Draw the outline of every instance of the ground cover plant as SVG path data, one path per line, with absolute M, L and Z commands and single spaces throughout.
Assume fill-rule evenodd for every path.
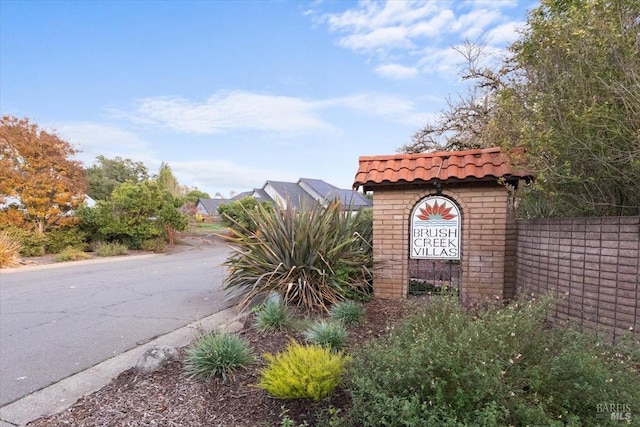
M 287 328 L 291 321 L 291 315 L 289 309 L 281 301 L 274 299 L 269 299 L 263 303 L 256 312 L 255 319 L 255 326 L 258 331 L 266 333 L 281 331 Z
M 347 344 L 348 332 L 343 324 L 336 322 L 329 322 L 325 320 L 318 320 L 309 325 L 307 329 L 303 333 L 306 341 L 310 343 L 322 346 L 327 348 L 330 350 L 338 350 L 342 348 Z
M 499 306 L 467 312 L 452 296 L 433 296 L 425 307 L 404 322 L 387 337 L 367 344 L 363 351 L 355 354 L 350 373 L 350 391 L 352 398 L 352 424 L 367 426 L 456 426 L 471 425 L 494 426 L 511 425 L 582 426 L 607 424 L 597 414 L 598 405 L 608 402 L 627 403 L 631 413 L 640 413 L 640 361 L 630 348 L 614 351 L 590 336 L 578 333 L 570 328 L 550 325 L 546 320 L 546 311 L 553 302 L 550 298 L 539 301 L 520 299 L 506 306 Z
M 307 398 L 317 401 L 330 395 L 341 382 L 349 361 L 350 357 L 340 352 L 332 352 L 330 348 L 315 344 L 303 345 L 292 339 L 283 352 L 275 354 L 266 354 L 262 356 L 268 361 L 268 366 L 261 371 L 258 386 L 274 397 L 285 399 L 303 399 Z
M 187 354 L 184 365 L 186 373 L 191 376 L 206 379 L 216 376 L 220 376 L 225 382 L 238 369 L 247 367 L 254 362 L 255 357 L 252 351 L 244 340 L 239 336 L 235 334 L 223 333 L 207 333 L 197 339 L 186 351 Z
M 258 357 L 253 365 L 235 372 L 233 380 L 224 381 L 218 376 L 203 380 L 186 376 L 184 370 L 186 351 L 182 350 L 179 360 L 148 376 L 137 375 L 130 369 L 103 389 L 84 398 L 64 412 L 32 423 L 30 427 L 79 426 L 179 425 L 196 427 L 213 426 L 306 426 L 427 425 L 431 426 L 452 425 L 526 425 L 523 420 L 548 415 L 541 425 L 622 425 L 597 413 L 598 404 L 611 403 L 608 399 L 631 405 L 632 421 L 636 422 L 640 351 L 637 343 L 613 349 L 590 338 L 560 328 L 557 336 L 552 326 L 536 317 L 542 307 L 525 305 L 468 313 L 453 300 L 439 296 L 421 296 L 405 300 L 375 299 L 363 304 L 364 316 L 362 323 L 349 327 L 348 342 L 343 351 L 352 357 L 345 380 L 323 399 L 277 399 L 259 387 L 260 372 L 268 366 L 266 358 Z M 255 312 L 245 319 L 245 329 L 239 334 L 257 354 L 281 354 L 293 338 L 300 343 L 303 339 L 302 329 L 291 328 L 266 334 L 254 328 Z M 496 389 L 492 399 L 482 400 L 481 395 L 489 396 L 492 386 Z M 560 419 L 553 411 L 558 408 L 566 408 Z M 453 407 L 435 405 L 444 401 L 450 402 Z M 518 416 L 520 421 L 501 421 Z M 303 312 L 295 311 L 294 316 L 306 316 Z M 370 387 L 367 396 L 362 386 Z M 537 315 L 520 317 L 520 313 Z

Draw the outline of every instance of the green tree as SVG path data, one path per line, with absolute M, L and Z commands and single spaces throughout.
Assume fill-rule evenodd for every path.
M 172 230 L 184 230 L 187 225 L 186 217 L 177 210 L 181 202 L 159 187 L 155 181 L 146 181 L 136 184 L 126 182 L 115 189 L 108 200 L 100 200 L 95 207 L 83 209 L 81 215 L 87 227 L 95 240 L 120 241 L 132 248 L 139 248 L 143 241 L 155 238 L 169 232 L 168 227 Z
M 174 175 L 170 167 L 167 163 L 163 162 L 160 167 L 157 177 L 156 176 L 156 181 L 161 188 L 168 192 L 172 195 L 176 197 L 183 197 L 183 189 L 180 185 L 177 179 Z
M 148 170 L 142 162 L 134 162 L 130 159 L 124 159 L 117 156 L 113 159 L 109 159 L 102 155 L 99 155 L 93 165 L 85 170 L 89 184 L 88 195 L 96 200 L 106 200 L 112 193 L 114 189 L 125 182 L 138 183 L 148 179 Z
M 543 0 L 540 6 L 529 15 L 528 25 L 521 39 L 512 46 L 516 66 L 509 76 L 508 88 L 499 94 L 503 114 L 509 110 L 520 116 L 515 143 L 526 148 L 529 154 L 529 163 L 538 173 L 537 185 L 555 204 L 559 204 L 567 211 L 592 215 L 640 215 L 640 38 L 640 2 L 633 0 Z
M 12 196 L 19 199 L 23 209 L 20 210 L 26 222 L 32 225 L 38 234 L 42 235 L 53 226 L 62 222 L 67 218 L 68 214 L 83 203 L 87 183 L 80 163 L 72 159 L 77 151 L 66 141 L 60 138 L 56 133 L 43 130 L 36 124 L 30 122 L 28 118 L 19 119 L 11 116 L 3 116 L 0 122 L 0 196 Z
M 186 201 L 194 204 L 195 205 L 198 201 L 200 199 L 207 199 L 211 197 L 208 193 L 201 191 L 197 189 L 192 189 L 186 194 L 185 199 Z
M 482 53 L 481 46 L 469 45 L 465 52 L 469 64 L 462 77 L 474 81 L 472 92 L 475 96 L 452 103 L 439 121 L 428 125 L 414 136 L 413 142 L 400 149 L 406 152 L 428 151 L 438 146 L 451 149 L 485 146 L 522 147 L 526 149 L 528 166 L 536 175 L 535 188 L 525 196 L 534 201 L 521 206 L 551 206 L 557 213 L 579 215 L 640 215 L 640 56 L 640 44 L 637 37 L 640 32 L 640 2 L 633 0 L 541 0 L 540 5 L 528 15 L 527 24 L 519 39 L 510 46 L 511 55 L 494 69 L 479 66 Z

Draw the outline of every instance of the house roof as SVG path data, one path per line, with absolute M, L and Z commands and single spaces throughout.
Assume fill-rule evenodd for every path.
M 209 198 L 209 199 L 202 198 L 198 200 L 198 205 L 202 206 L 208 215 L 217 216 L 218 214 L 218 208 L 221 204 L 225 204 L 231 202 L 231 199 L 213 199 Z
M 359 192 L 352 190 L 341 189 L 330 184 L 322 180 L 316 179 L 301 178 L 297 183 L 306 190 L 308 188 L 312 191 L 313 195 L 320 199 L 327 201 L 332 201 L 337 200 L 345 207 L 350 206 L 352 210 L 357 210 L 363 207 L 368 207 L 372 206 L 372 202 Z
M 273 199 L 261 188 L 255 188 L 251 193 L 250 195 L 255 198 L 259 201 L 261 202 L 265 201 L 269 202 L 273 202 Z
M 254 191 L 247 191 L 237 194 L 230 199 L 231 200 L 233 201 L 240 200 L 246 197 L 251 197 L 253 192 Z
M 373 187 L 381 185 L 424 183 L 437 180 L 451 182 L 496 180 L 501 177 L 510 178 L 520 178 L 531 177 L 530 173 L 518 167 L 518 163 L 525 152 L 521 149 L 514 149 L 508 152 L 503 152 L 499 146 L 494 148 L 426 153 L 371 156 L 360 156 L 359 161 L 359 168 L 356 174 L 353 187 L 357 188 L 363 186 L 365 190 L 369 190 Z
M 276 181 L 266 181 L 263 190 L 270 186 L 276 191 L 279 196 L 285 198 L 288 203 L 291 203 L 292 208 L 296 209 L 300 209 L 306 206 L 311 206 L 315 199 L 297 183 Z

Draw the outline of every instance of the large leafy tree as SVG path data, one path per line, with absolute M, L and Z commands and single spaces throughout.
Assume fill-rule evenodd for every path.
M 9 196 L 19 199 L 26 222 L 32 224 L 37 233 L 42 234 L 83 203 L 87 184 L 82 167 L 78 161 L 72 160 L 77 151 L 66 141 L 60 138 L 56 133 L 44 130 L 27 118 L 19 119 L 12 116 L 3 116 L 0 123 L 0 197 Z
M 173 239 L 172 233 L 176 230 L 184 230 L 188 224 L 186 216 L 177 211 L 182 202 L 159 187 L 155 181 L 146 181 L 137 184 L 126 182 L 115 189 L 108 200 L 100 200 L 95 207 L 82 210 L 81 214 L 86 226 L 94 239 L 110 241 L 120 241 L 133 248 L 139 248 L 144 241 L 160 236 L 167 232 L 169 239 Z
M 586 215 L 640 215 L 640 55 L 640 3 L 635 0 L 541 0 L 540 6 L 531 12 L 520 38 L 510 46 L 511 55 L 494 69 L 479 66 L 481 51 L 474 46 L 465 50 L 469 65 L 462 76 L 474 81 L 472 96 L 450 104 L 439 120 L 417 132 L 412 143 L 400 148 L 406 152 L 420 152 L 439 148 L 452 149 L 482 146 L 525 147 L 529 166 L 536 174 L 535 191 L 528 194 L 543 205 L 552 206 L 560 213 Z
M 148 171 L 145 165 L 141 162 L 135 162 L 128 158 L 124 159 L 117 156 L 111 160 L 102 155 L 98 155 L 92 167 L 87 168 L 86 172 L 89 185 L 88 195 L 97 200 L 106 200 L 112 193 L 114 189 L 125 182 L 138 183 L 148 179 Z

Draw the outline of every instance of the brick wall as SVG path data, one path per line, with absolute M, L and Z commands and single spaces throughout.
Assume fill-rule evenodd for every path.
M 446 185 L 441 194 L 452 199 L 458 206 L 462 215 L 461 233 L 461 292 L 464 300 L 479 301 L 489 298 L 498 298 L 509 297 L 513 293 L 515 276 L 515 225 L 508 218 L 510 211 L 509 194 L 506 188 L 495 183 L 476 183 L 457 185 Z M 388 186 L 376 187 L 373 195 L 374 291 L 377 297 L 403 298 L 408 296 L 408 272 L 410 216 L 413 208 L 422 198 L 436 193 L 430 188 Z
M 620 333 L 632 327 L 639 335 L 640 321 L 639 295 L 640 281 L 640 217 L 604 217 L 600 218 L 565 218 L 522 220 L 517 221 L 517 260 L 516 269 L 518 286 L 535 293 L 553 292 L 561 298 L 553 315 L 557 319 L 573 321 L 585 329 L 605 333 L 615 340 Z

